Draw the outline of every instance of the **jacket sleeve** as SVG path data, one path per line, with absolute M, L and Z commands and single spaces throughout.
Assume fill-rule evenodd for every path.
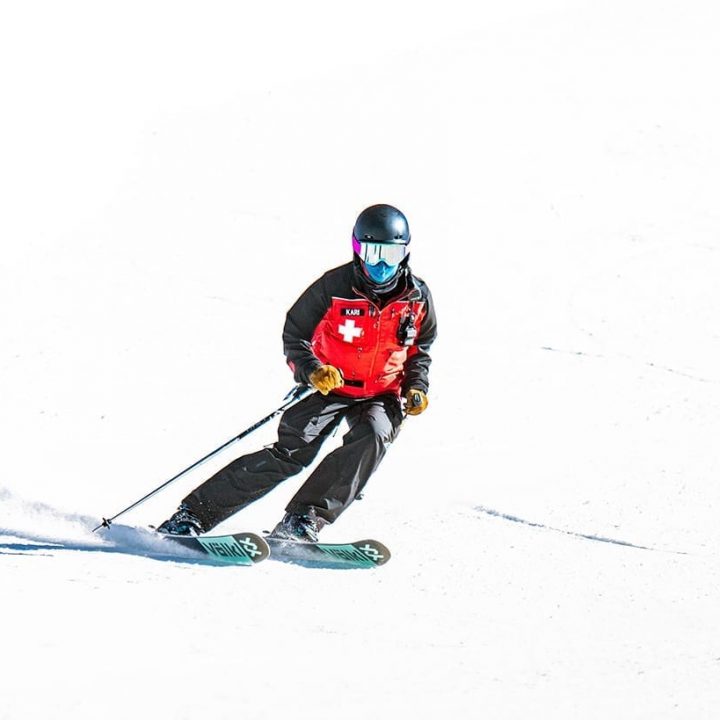
M 402 388 L 403 395 L 410 389 L 419 389 L 427 394 L 429 387 L 428 373 L 431 362 L 430 348 L 437 336 L 437 322 L 433 300 L 429 289 L 425 286 L 422 291 L 426 302 L 426 312 L 422 320 L 414 350 L 406 362 Z
M 284 354 L 290 367 L 293 371 L 296 382 L 305 384 L 309 384 L 309 375 L 323 363 L 311 351 L 311 342 L 314 332 L 330 305 L 330 300 L 327 294 L 323 277 L 311 284 L 301 295 L 287 313 L 283 333 Z

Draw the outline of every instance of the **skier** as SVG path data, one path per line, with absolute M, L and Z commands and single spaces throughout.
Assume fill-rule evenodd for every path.
M 283 332 L 284 352 L 297 382 L 318 390 L 285 411 L 280 420 L 276 444 L 235 460 L 189 494 L 172 516 L 158 527 L 159 532 L 175 535 L 196 535 L 205 533 L 310 464 L 334 429 L 345 419 L 350 427 L 340 446 L 324 458 L 286 507 L 286 513 L 270 535 L 282 539 L 316 542 L 320 528 L 335 521 L 360 494 L 399 431 L 405 413 L 416 416 L 427 408 L 429 349 L 436 336 L 436 319 L 431 296 L 426 284 L 412 274 L 409 265 L 410 230 L 404 213 L 388 204 L 370 206 L 358 216 L 352 235 L 353 261 L 329 271 L 309 286 L 288 312 Z

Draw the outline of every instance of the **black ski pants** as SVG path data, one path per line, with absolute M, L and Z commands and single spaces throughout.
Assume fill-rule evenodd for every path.
M 383 395 L 367 399 L 354 399 L 332 394 L 324 396 L 316 392 L 290 408 L 281 416 L 277 442 L 257 452 L 238 458 L 194 490 L 183 501 L 198 517 L 207 531 L 270 491 L 285 479 L 298 473 L 313 462 L 323 443 L 345 418 L 349 427 L 341 445 L 324 458 L 288 504 L 286 511 L 303 513 L 313 508 L 321 520 L 331 524 L 358 496 L 386 453 L 387 448 L 398 434 L 403 417 L 399 398 L 394 395 Z

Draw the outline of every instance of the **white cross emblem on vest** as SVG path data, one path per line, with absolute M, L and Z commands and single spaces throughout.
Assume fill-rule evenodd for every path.
M 345 342 L 352 343 L 354 339 L 361 336 L 363 332 L 361 328 L 355 326 L 355 321 L 351 319 L 347 319 L 343 325 L 338 326 L 339 333 L 342 334 Z

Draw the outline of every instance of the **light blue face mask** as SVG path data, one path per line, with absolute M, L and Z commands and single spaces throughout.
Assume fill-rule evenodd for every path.
M 383 284 L 391 280 L 398 271 L 399 265 L 389 265 L 382 261 L 372 265 L 364 263 L 365 270 L 370 279 L 375 283 L 379 285 Z

